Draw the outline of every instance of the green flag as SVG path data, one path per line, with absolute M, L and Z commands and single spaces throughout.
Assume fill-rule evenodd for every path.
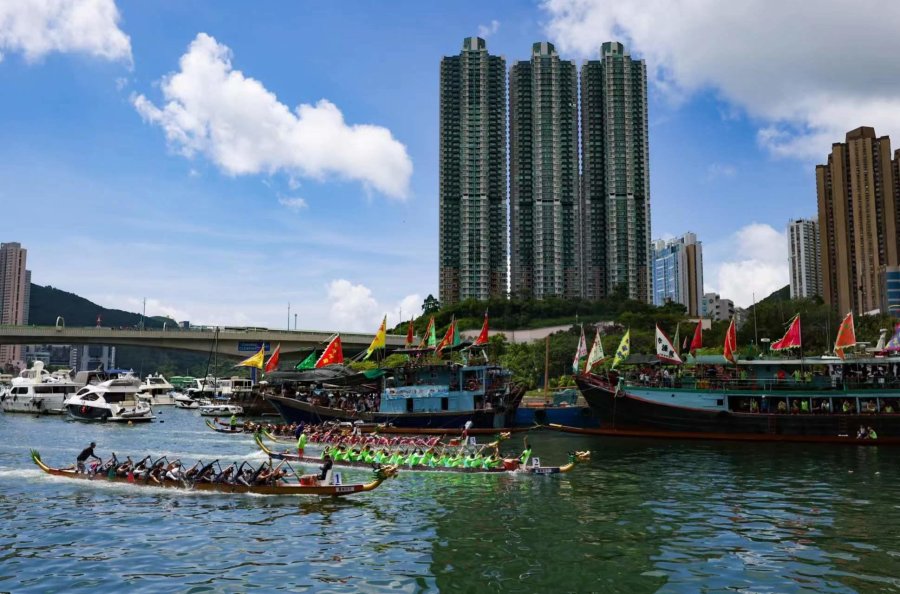
M 317 358 L 316 357 L 316 351 L 312 351 L 305 359 L 296 365 L 295 369 L 298 370 L 314 369 Z
M 615 354 L 611 368 L 615 368 L 618 364 L 627 359 L 630 352 L 630 329 L 625 333 Z

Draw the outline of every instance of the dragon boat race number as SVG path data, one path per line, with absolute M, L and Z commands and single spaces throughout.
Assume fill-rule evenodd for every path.
M 336 486 L 341 486 L 342 484 L 342 478 L 341 473 L 334 473 L 333 478 L 333 485 Z
M 532 466 L 533 468 L 537 468 L 541 466 L 540 459 L 541 458 L 535 457 L 533 458 L 532 459 Z

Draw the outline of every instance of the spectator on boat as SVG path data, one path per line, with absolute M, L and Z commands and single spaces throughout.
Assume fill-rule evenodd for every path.
M 776 378 L 778 382 L 783 382 L 785 379 L 786 375 L 784 370 L 783 369 L 779 369 L 776 375 Z
M 792 401 L 791 410 L 791 414 L 798 414 L 800 411 L 797 400 L 796 399 Z
M 777 412 L 780 413 L 786 413 L 787 411 L 787 406 L 786 401 L 782 400 L 778 402 L 777 407 Z
M 870 413 L 874 413 L 877 412 L 877 407 L 875 401 L 871 399 L 869 399 L 866 404 L 866 412 Z
M 867 433 L 866 438 L 868 439 L 875 440 L 878 438 L 877 434 L 874 429 L 870 426 L 867 429 Z
M 767 400 L 765 395 L 761 396 L 760 411 L 763 413 L 768 413 L 769 411 L 769 401 Z
M 858 432 L 856 436 L 857 439 L 864 439 L 868 436 L 868 432 L 865 426 L 860 425 Z
M 802 413 L 808 413 L 810 412 L 808 399 L 803 399 L 800 404 L 800 408 Z
M 89 458 L 93 458 L 100 462 L 102 462 L 101 458 L 95 455 L 94 450 L 96 446 L 96 442 L 90 442 L 90 445 L 80 452 L 76 459 L 76 468 L 78 473 L 85 473 L 85 463 Z
M 842 403 L 842 412 L 846 414 L 852 412 L 852 406 L 849 401 L 850 400 L 844 399 Z
M 758 402 L 755 398 L 751 398 L 753 399 L 750 399 L 750 412 L 753 413 L 758 413 L 759 411 L 759 406 Z
M 885 404 L 883 411 L 885 413 L 891 414 L 895 412 L 894 409 L 893 405 L 888 401 L 886 401 Z
M 821 412 L 824 413 L 830 413 L 831 411 L 831 404 L 830 399 L 823 399 L 821 405 Z

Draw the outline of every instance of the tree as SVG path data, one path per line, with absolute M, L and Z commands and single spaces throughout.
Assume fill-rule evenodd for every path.
M 440 303 L 433 295 L 429 294 L 424 301 L 422 306 L 423 314 L 426 315 L 432 314 L 438 312 L 440 309 Z

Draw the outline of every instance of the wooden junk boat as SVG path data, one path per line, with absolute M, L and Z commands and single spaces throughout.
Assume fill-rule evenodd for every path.
M 203 482 L 189 482 L 164 479 L 160 483 L 129 480 L 128 478 L 115 475 L 110 476 L 101 474 L 94 475 L 79 473 L 74 469 L 49 467 L 43 462 L 38 451 L 31 450 L 31 458 L 39 468 L 50 475 L 88 481 L 105 481 L 117 483 L 128 483 L 138 486 L 146 486 L 227 493 L 248 493 L 268 495 L 298 495 L 331 496 L 335 497 L 371 491 L 377 488 L 388 478 L 396 476 L 397 468 L 388 466 L 375 468 L 375 479 L 367 483 L 341 484 L 317 484 L 313 485 L 299 484 L 252 485 Z

